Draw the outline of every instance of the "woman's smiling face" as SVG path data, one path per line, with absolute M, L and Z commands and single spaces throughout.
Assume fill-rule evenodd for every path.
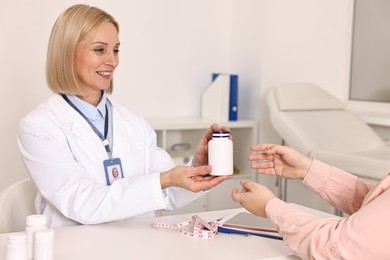
M 118 33 L 115 27 L 112 23 L 107 22 L 101 25 L 91 32 L 77 44 L 75 55 L 75 65 L 78 77 L 87 95 L 91 97 L 101 93 L 101 90 L 107 90 L 113 77 L 114 71 L 119 62 L 119 42 Z

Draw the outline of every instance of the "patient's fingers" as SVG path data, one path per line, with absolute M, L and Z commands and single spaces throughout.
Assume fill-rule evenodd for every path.
M 271 149 L 275 147 L 276 146 L 278 145 L 272 144 L 259 144 L 251 146 L 251 150 L 256 151 L 263 151 Z
M 274 162 L 272 161 L 262 161 L 258 162 L 253 162 L 252 164 L 252 168 L 256 169 L 260 169 L 273 168 L 274 166 Z
M 257 169 L 257 172 L 260 174 L 268 175 L 272 175 L 276 176 L 278 175 L 274 168 L 267 168 L 265 169 Z
M 274 156 L 275 155 L 271 155 L 263 153 L 255 153 L 257 154 L 252 154 L 248 156 L 248 159 L 252 161 L 261 160 L 273 160 Z

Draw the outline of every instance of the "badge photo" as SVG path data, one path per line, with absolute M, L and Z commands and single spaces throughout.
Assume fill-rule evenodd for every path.
M 120 158 L 112 158 L 114 159 L 109 159 L 104 161 L 103 163 L 104 165 L 106 181 L 107 185 L 110 185 L 115 181 L 124 177 L 123 173 L 122 166 Z

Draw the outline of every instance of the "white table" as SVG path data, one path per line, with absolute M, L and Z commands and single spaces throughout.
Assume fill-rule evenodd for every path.
M 134 259 L 138 260 L 163 259 L 173 260 L 178 259 L 195 260 L 204 259 L 247 259 L 260 259 L 276 257 L 275 259 L 299 259 L 290 255 L 291 251 L 279 240 L 272 239 L 255 236 L 245 236 L 220 233 L 213 238 L 208 239 L 202 238 L 191 238 L 173 230 L 159 229 L 152 227 L 153 222 L 160 222 L 175 223 L 190 219 L 193 214 L 178 215 L 144 219 L 120 221 L 97 225 L 81 225 L 55 229 L 55 260 L 127 260 Z M 208 221 L 224 217 L 242 209 L 225 210 L 197 213 L 197 215 Z M 0 260 L 5 260 L 5 253 L 7 234 L 0 234 Z

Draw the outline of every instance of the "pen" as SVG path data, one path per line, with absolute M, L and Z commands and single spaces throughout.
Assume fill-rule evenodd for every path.
M 273 235 L 261 233 L 257 233 L 253 232 L 244 231 L 233 229 L 226 228 L 220 227 L 218 227 L 218 231 L 219 233 L 234 234 L 248 235 L 252 235 L 264 237 L 273 239 L 282 240 L 284 239 L 280 236 Z

